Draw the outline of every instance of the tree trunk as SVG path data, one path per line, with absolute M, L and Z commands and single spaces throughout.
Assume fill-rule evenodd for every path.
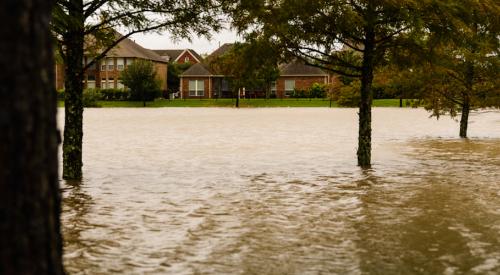
M 369 168 L 371 164 L 371 116 L 372 94 L 371 88 L 373 79 L 374 61 L 374 55 L 375 37 L 374 32 L 371 28 L 366 31 L 365 50 L 363 56 L 363 64 L 361 82 L 361 89 L 360 94 L 361 94 L 359 110 L 359 125 L 358 148 L 357 152 L 358 162 L 358 166 L 365 168 Z
M 52 42 L 49 25 L 52 1 L 40 0 L 2 0 L 0 4 L 0 67 L 1 73 L 0 98 L 0 274 L 64 274 L 62 263 L 62 240 L 60 230 L 60 201 L 57 154 L 58 146 L 58 136 L 56 122 L 57 101 L 54 86 L 54 71 Z
M 237 93 L 235 107 L 238 108 L 239 108 L 240 91 L 241 90 L 237 89 L 236 92 Z
M 470 104 L 468 96 L 465 96 L 463 105 L 462 106 L 462 111 L 460 123 L 460 137 L 463 138 L 467 138 L 468 119 L 470 111 Z
M 474 70 L 474 66 L 472 62 L 468 61 L 466 65 L 466 91 L 462 95 L 463 100 L 461 117 L 460 124 L 460 129 L 459 136 L 462 138 L 467 138 L 468 121 L 470 110 L 470 99 L 469 95 L 473 93 Z M 473 51 L 474 53 L 474 48 Z
M 83 70 L 82 62 L 84 54 L 83 49 L 84 43 L 83 4 L 83 0 L 71 0 L 69 14 L 74 20 L 64 38 L 64 44 L 66 48 L 65 69 L 65 120 L 64 131 L 63 154 L 63 179 L 81 179 L 82 175 L 82 159 L 83 119 Z

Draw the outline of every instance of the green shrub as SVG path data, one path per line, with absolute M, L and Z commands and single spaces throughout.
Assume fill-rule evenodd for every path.
M 131 96 L 130 94 L 130 90 L 126 89 L 101 89 L 102 100 L 111 101 L 123 101 L 130 100 Z
M 291 95 L 289 96 L 292 98 L 308 98 L 308 94 L 309 95 L 307 91 L 303 90 L 301 90 L 295 89 Z
M 86 107 L 101 107 L 101 106 L 98 102 L 100 99 L 101 101 L 101 95 L 98 89 L 85 89 L 83 93 L 83 106 Z
M 138 60 L 132 64 L 125 69 L 122 73 L 122 80 L 125 85 L 130 88 L 130 100 L 141 100 L 145 103 L 147 101 L 151 101 L 161 96 L 160 84 L 156 77 L 156 73 L 154 68 L 154 64 L 150 61 L 142 60 Z
M 344 85 L 338 89 L 335 90 L 332 95 L 332 99 L 337 102 L 338 106 L 349 107 L 358 107 L 360 103 L 360 82 L 357 80 L 352 82 L 348 85 Z
M 315 83 L 314 83 L 309 90 L 309 96 L 312 98 L 325 98 L 327 93 L 326 92 L 327 88 L 325 84 Z

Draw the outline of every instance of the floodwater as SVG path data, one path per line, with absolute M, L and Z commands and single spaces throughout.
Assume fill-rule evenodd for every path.
M 373 169 L 363 171 L 356 166 L 357 114 L 355 109 L 292 108 L 234 109 L 203 108 L 117 109 L 85 109 L 84 124 L 84 179 L 82 183 L 63 182 L 63 218 L 66 270 L 71 274 L 418 274 L 500 274 L 500 112 L 484 110 L 471 114 L 468 140 L 457 139 L 459 124 L 446 116 L 437 120 L 421 109 L 375 108 L 373 112 Z M 64 115 L 61 108 L 59 120 L 62 125 Z

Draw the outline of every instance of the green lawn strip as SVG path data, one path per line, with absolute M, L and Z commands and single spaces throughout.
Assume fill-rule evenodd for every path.
M 240 99 L 240 107 L 245 108 L 256 108 L 279 107 L 330 107 L 330 101 L 325 99 L 271 99 L 267 100 L 263 99 Z M 225 107 L 234 107 L 235 100 L 227 99 L 185 99 L 177 99 L 175 100 L 158 100 L 146 103 L 146 107 Z M 120 108 L 124 107 L 131 108 L 138 108 L 143 107 L 143 103 L 139 101 L 99 101 L 99 106 L 106 108 Z M 399 99 L 377 99 L 373 101 L 373 107 L 399 107 Z M 64 107 L 64 102 L 59 100 L 58 105 L 60 107 Z M 332 107 L 340 107 L 334 102 L 332 102 Z

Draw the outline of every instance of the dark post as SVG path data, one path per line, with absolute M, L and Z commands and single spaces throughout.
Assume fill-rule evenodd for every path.
M 62 263 L 62 240 L 60 230 L 60 193 L 58 177 L 58 135 L 56 125 L 57 102 L 55 89 L 53 56 L 51 35 L 49 29 L 52 1 L 42 0 L 1 0 L 0 5 L 0 74 L 0 99 L 0 274 L 8 275 L 13 274 L 64 274 Z

